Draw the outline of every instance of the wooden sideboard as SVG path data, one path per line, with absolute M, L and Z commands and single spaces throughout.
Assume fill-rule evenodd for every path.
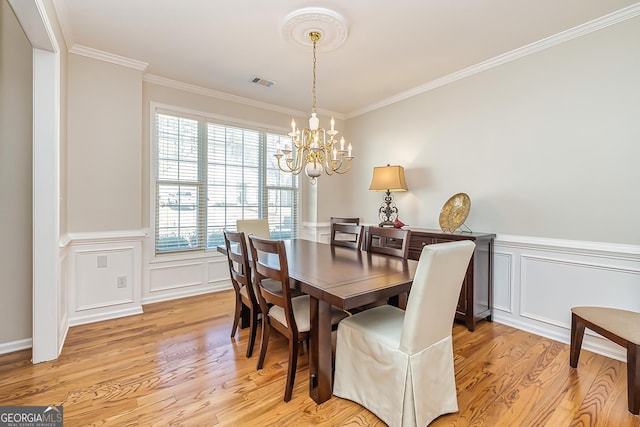
M 444 232 L 439 230 L 408 227 L 411 231 L 409 245 L 409 259 L 418 260 L 425 245 L 462 240 L 472 240 L 476 246 L 466 273 L 458 303 L 455 316 L 456 321 L 463 323 L 470 331 L 474 330 L 477 322 L 484 319 L 491 320 L 492 314 L 493 253 L 495 234 L 466 232 Z M 394 242 L 391 240 L 384 243 L 394 247 Z M 369 227 L 365 227 L 366 234 Z
M 472 240 L 476 245 L 463 283 L 456 311 L 455 319 L 465 324 L 470 331 L 474 330 L 477 322 L 483 319 L 491 320 L 492 312 L 493 255 L 493 249 L 495 234 L 462 232 L 455 232 L 451 233 L 438 230 L 411 228 L 411 232 L 409 244 L 409 259 L 419 260 L 422 249 L 425 245 L 462 240 Z

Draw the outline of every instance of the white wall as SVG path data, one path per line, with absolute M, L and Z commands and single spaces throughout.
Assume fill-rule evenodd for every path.
M 140 229 L 142 224 L 142 177 L 141 173 L 142 117 L 142 71 L 137 69 L 70 53 L 68 59 L 68 111 L 69 115 L 67 173 L 68 188 L 67 203 L 68 212 L 67 225 L 69 233 L 94 232 Z
M 376 223 L 381 194 L 367 191 L 373 165 L 398 164 L 405 166 L 409 192 L 395 194 L 401 220 L 408 225 L 439 229 L 438 218 L 442 205 L 453 193 L 464 192 L 471 196 L 471 212 L 465 224 L 474 231 L 496 233 L 493 291 L 495 321 L 569 343 L 570 308 L 579 305 L 606 305 L 640 312 L 640 168 L 637 163 L 640 158 L 640 17 L 628 20 L 349 120 L 348 133 L 353 143 L 363 145 L 349 182 L 346 210 L 364 217 L 364 222 Z M 589 333 L 585 339 L 585 348 L 625 360 L 622 348 Z M 318 204 L 330 206 L 333 193 L 320 186 Z
M 444 202 L 456 192 L 467 192 L 471 198 L 471 211 L 466 224 L 475 231 L 640 245 L 640 199 L 637 188 L 640 178 L 640 122 L 638 114 L 640 110 L 640 17 L 623 22 L 350 120 L 348 126 L 349 136 L 356 146 L 362 146 L 350 183 L 350 207 L 370 222 L 377 222 L 376 211 L 382 199 L 380 194 L 367 191 L 373 165 L 396 163 L 405 166 L 409 192 L 396 194 L 400 217 L 406 224 L 438 227 L 438 215 Z M 333 194 L 321 193 L 318 204 L 329 204 Z
M 5 242 L 5 249 L 0 259 L 0 269 L 2 276 L 0 288 L 3 296 L 0 300 L 0 353 L 4 343 L 14 342 L 12 349 L 29 347 L 31 343 L 32 323 L 32 311 L 31 307 L 32 295 L 32 204 L 31 200 L 32 174 L 32 48 L 7 1 L 0 2 L 0 183 L 0 219 L 0 234 Z

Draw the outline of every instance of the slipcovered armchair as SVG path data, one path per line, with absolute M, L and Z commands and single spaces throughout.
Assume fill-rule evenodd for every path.
M 336 353 L 334 395 L 357 402 L 372 412 L 390 426 L 425 426 L 440 415 L 458 411 L 454 370 L 452 336 L 452 326 L 456 307 L 464 277 L 475 246 L 472 241 L 459 241 L 425 246 L 422 251 L 407 304 L 406 312 L 394 306 L 385 305 L 361 312 L 343 320 L 338 327 Z
M 247 220 L 237 219 L 236 222 L 236 228 L 238 232 L 243 232 L 246 237 L 247 247 L 249 247 L 249 235 L 253 234 L 254 235 L 266 239 L 270 239 L 270 228 L 269 224 L 268 219 L 245 219 Z

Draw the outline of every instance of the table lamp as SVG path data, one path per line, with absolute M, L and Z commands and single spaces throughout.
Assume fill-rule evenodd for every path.
M 374 191 L 385 192 L 384 201 L 379 209 L 379 217 L 382 221 L 379 225 L 380 227 L 387 226 L 394 226 L 394 220 L 398 218 L 398 210 L 393 201 L 392 192 L 407 191 L 407 188 L 403 166 L 395 165 L 392 166 L 388 164 L 387 166 L 374 167 L 373 174 L 369 190 Z

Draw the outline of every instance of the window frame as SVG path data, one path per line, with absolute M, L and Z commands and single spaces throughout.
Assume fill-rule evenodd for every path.
M 168 258 L 172 256 L 181 257 L 187 256 L 192 257 L 206 256 L 221 243 L 216 241 L 214 245 L 208 246 L 210 230 L 207 226 L 207 212 L 209 208 L 206 195 L 210 184 L 208 180 L 208 161 L 206 151 L 208 147 L 207 127 L 211 124 L 259 133 L 258 185 L 259 189 L 258 214 L 259 218 L 268 218 L 272 207 L 269 203 L 269 195 L 272 190 L 277 193 L 283 190 L 291 195 L 291 237 L 297 237 L 300 225 L 300 181 L 297 176 L 291 176 L 291 186 L 268 183 L 267 173 L 274 167 L 269 165 L 268 135 L 277 135 L 286 139 L 287 129 L 183 108 L 165 104 L 150 102 L 149 116 L 150 130 L 149 158 L 150 162 L 149 176 L 150 180 L 149 185 L 150 251 L 152 258 Z M 159 179 L 158 174 L 159 156 L 157 114 L 162 114 L 197 121 L 198 131 L 198 181 L 185 183 L 178 179 L 174 180 Z M 158 197 L 160 186 L 168 184 L 196 186 L 198 195 L 196 205 L 196 231 L 198 246 L 181 249 L 177 247 L 165 250 L 159 249 L 159 228 L 161 201 Z M 226 223 L 222 228 L 235 229 L 235 219 L 232 224 Z M 276 228 L 281 229 L 285 222 L 279 221 Z M 224 202 L 225 213 L 230 205 Z

